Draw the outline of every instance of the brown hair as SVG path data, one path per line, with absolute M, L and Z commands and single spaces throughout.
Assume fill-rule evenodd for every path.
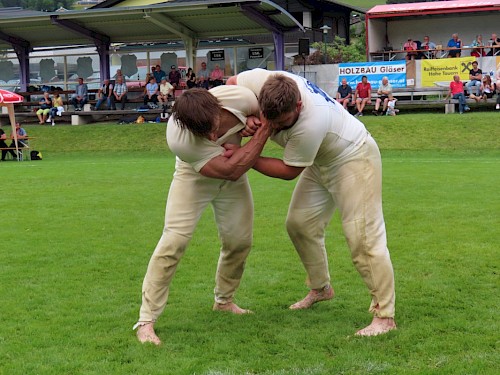
M 209 135 L 214 128 L 220 116 L 220 112 L 222 108 L 219 100 L 206 89 L 198 88 L 194 88 L 186 91 L 176 99 L 172 109 L 172 113 L 178 121 L 181 128 L 190 130 L 195 135 L 202 137 Z
M 281 74 L 277 74 L 269 77 L 265 82 L 260 92 L 258 101 L 261 110 L 266 119 L 273 120 L 285 113 L 293 111 L 297 106 L 298 101 L 300 101 L 300 93 L 296 82 L 292 79 Z

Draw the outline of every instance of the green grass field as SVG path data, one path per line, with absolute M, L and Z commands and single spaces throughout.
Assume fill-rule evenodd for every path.
M 352 334 L 370 322 L 368 293 L 354 268 L 336 215 L 328 228 L 327 243 L 332 281 L 337 294 L 334 300 L 316 305 L 309 311 L 288 311 L 288 305 L 305 296 L 304 272 L 283 225 L 294 182 L 274 180 L 249 172 L 256 206 L 254 244 L 236 300 L 243 307 L 254 310 L 254 315 L 236 316 L 212 312 L 214 277 L 219 245 L 211 210 L 206 211 L 172 284 L 169 305 L 155 327 L 164 343 L 160 348 L 137 343 L 132 327 L 139 313 L 141 284 L 151 254 L 161 234 L 166 196 L 173 172 L 174 158 L 164 144 L 165 124 L 60 126 L 25 126 L 29 134 L 36 137 L 31 146 L 43 152 L 43 161 L 0 163 L 2 182 L 2 221 L 0 225 L 0 374 L 203 374 L 207 375 L 260 374 L 272 375 L 381 374 L 497 374 L 499 361 L 499 284 L 500 202 L 498 195 L 500 168 L 500 123 L 497 112 L 485 112 L 463 115 L 421 114 L 362 118 L 382 150 L 384 170 L 384 210 L 396 280 L 398 330 L 381 337 L 357 338 Z M 265 155 L 281 156 L 281 149 L 271 143 L 266 146 Z

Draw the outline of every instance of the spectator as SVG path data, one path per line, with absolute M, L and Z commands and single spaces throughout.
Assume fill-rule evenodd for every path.
M 392 95 L 392 86 L 389 82 L 388 77 L 383 77 L 382 79 L 382 83 L 379 87 L 377 91 L 378 96 L 376 100 L 375 107 L 374 111 L 372 113 L 377 116 L 386 112 L 388 103 L 390 99 L 388 98 L 393 96 Z M 380 105 L 383 102 L 383 106 L 382 113 L 379 113 Z
M 28 136 L 25 130 L 21 127 L 18 121 L 15 126 L 17 137 L 17 147 L 19 150 L 19 159 L 22 158 L 22 152 L 21 148 L 28 146 Z M 16 143 L 14 139 L 14 134 L 11 134 L 10 138 L 12 139 L 10 146 L 4 148 L 11 148 L 7 150 L 2 150 L 2 156 L 1 161 L 5 161 L 6 154 L 10 152 L 14 160 L 18 160 L 18 156 L 15 151 L 16 147 Z M 3 137 L 3 144 L 5 144 L 6 137 Z M 0 134 L 0 139 L 2 136 Z
M 5 158 L 8 152 L 9 152 L 8 147 L 9 146 L 5 143 L 6 137 L 6 135 L 3 129 L 0 126 L 0 147 L 2 150 L 2 152 L 1 161 L 5 161 Z M 15 156 L 15 153 L 14 154 Z
M 209 72 L 207 68 L 206 62 L 202 62 L 201 65 L 201 70 L 198 71 L 197 76 L 197 84 L 198 86 L 203 88 L 208 89 L 209 81 Z
M 163 77 L 159 86 L 158 97 L 158 99 L 163 109 L 167 109 L 166 108 L 168 104 L 169 98 L 173 98 L 174 92 L 174 87 L 168 82 L 167 81 L 166 77 Z
M 363 116 L 363 110 L 366 104 L 371 104 L 371 86 L 368 81 L 367 76 L 362 76 L 362 81 L 357 84 L 354 97 L 355 105 L 356 103 L 357 112 L 355 115 L 356 117 Z
M 148 84 L 146 85 L 144 93 L 144 104 L 146 105 L 150 104 L 149 105 L 154 108 L 157 108 L 158 98 L 158 93 L 159 87 L 154 77 L 150 75 L 150 79 Z
M 421 45 L 421 49 L 426 50 L 426 51 L 422 53 L 422 56 L 426 58 L 431 59 L 435 58 L 436 54 L 436 45 L 434 42 L 430 41 L 430 37 L 428 36 L 424 36 L 424 40 Z
M 168 79 L 171 85 L 176 89 L 179 87 L 181 76 L 180 72 L 177 70 L 175 65 L 172 65 L 171 67 L 171 71 L 169 72 Z
M 461 55 L 462 41 L 458 38 L 458 34 L 454 33 L 449 41 L 447 46 L 449 49 L 449 57 L 455 58 L 456 57 L 460 57 Z
M 214 68 L 210 74 L 209 85 L 211 87 L 216 87 L 222 85 L 223 85 L 223 81 L 224 73 L 220 68 L 219 64 L 215 64 Z
M 39 124 L 44 124 L 52 107 L 52 101 L 50 97 L 48 92 L 44 92 L 43 97 L 39 100 L 40 107 L 37 111 L 36 114 L 39 120 Z
M 395 108 L 397 98 L 393 97 L 392 94 L 389 97 L 388 105 L 386 113 L 387 116 L 396 116 L 396 115 L 399 111 L 400 110 Z
M 482 35 L 478 34 L 480 35 L 477 35 L 473 42 L 471 43 L 471 47 L 474 47 L 472 51 L 471 52 L 471 56 L 478 57 L 485 56 L 486 54 L 484 50 L 484 44 L 482 40 Z
M 162 79 L 167 77 L 167 76 L 166 72 L 162 70 L 160 65 L 156 65 L 155 68 L 154 72 L 153 70 L 153 75 L 155 78 L 157 83 L 159 83 L 163 80 Z
M 189 89 L 195 87 L 196 87 L 196 76 L 192 68 L 188 68 L 188 70 L 186 74 L 186 84 L 188 88 Z
M 97 111 L 100 107 L 103 102 L 106 101 L 108 109 L 114 110 L 116 109 L 114 100 L 113 89 L 113 84 L 111 84 L 109 79 L 105 79 L 101 87 L 98 91 L 98 100 L 96 104 L 94 109 Z
M 486 103 L 487 99 L 488 99 L 492 98 L 495 93 L 497 89 L 497 85 L 496 84 L 492 82 L 491 78 L 489 75 L 485 75 L 483 79 L 482 83 L 480 87 L 480 99 L 483 99 Z
M 498 35 L 494 33 L 493 33 L 489 42 L 490 42 L 489 46 L 492 47 L 488 53 L 487 55 L 490 56 L 495 56 L 500 53 L 500 38 L 496 36 Z
M 128 90 L 125 81 L 123 80 L 123 76 L 118 76 L 117 74 L 115 85 L 113 89 L 114 102 L 120 102 L 121 104 L 121 110 L 125 110 L 125 104 L 127 101 L 127 94 Z
M 56 125 L 55 124 L 55 119 L 56 115 L 61 116 L 64 109 L 63 105 L 63 101 L 60 95 L 56 92 L 52 101 L 52 108 L 51 108 L 49 113 L 49 117 L 46 122 L 51 122 L 52 126 Z
M 121 69 L 117 69 L 115 77 L 115 84 L 119 77 L 120 78 L 122 79 L 122 83 L 126 83 L 126 79 L 124 75 L 123 74 Z
M 409 37 L 407 41 L 403 46 L 403 50 L 408 52 L 407 53 L 406 59 L 409 60 L 415 59 L 418 54 L 417 50 L 418 48 L 416 43 L 410 38 Z
M 463 114 L 464 110 L 466 111 L 470 111 L 470 108 L 466 105 L 466 101 L 464 93 L 463 84 L 460 80 L 460 79 L 459 75 L 454 75 L 453 81 L 451 81 L 448 94 L 445 99 L 446 101 L 450 96 L 454 99 L 458 99 L 459 101 L 459 114 Z
M 347 109 L 347 107 L 352 97 L 352 90 L 351 86 L 347 84 L 347 82 L 346 78 L 341 79 L 341 84 L 338 88 L 336 96 L 336 100 L 343 105 L 344 108 Z
M 75 109 L 75 111 L 81 111 L 84 105 L 87 103 L 88 99 L 88 89 L 87 84 L 83 83 L 83 78 L 78 78 L 78 83 L 75 89 L 75 94 L 73 94 L 71 101 Z
M 482 77 L 482 70 L 478 68 L 478 63 L 479 62 L 475 61 L 472 64 L 472 68 L 469 72 L 469 81 L 466 85 L 467 91 L 470 95 L 476 96 L 480 94 L 478 92 L 481 85 Z

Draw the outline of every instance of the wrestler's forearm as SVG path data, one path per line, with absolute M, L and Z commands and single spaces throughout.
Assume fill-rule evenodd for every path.
M 304 168 L 302 167 L 295 167 L 287 165 L 280 159 L 264 157 L 259 157 L 255 163 L 253 168 L 259 172 L 267 176 L 287 180 L 292 180 L 300 174 Z

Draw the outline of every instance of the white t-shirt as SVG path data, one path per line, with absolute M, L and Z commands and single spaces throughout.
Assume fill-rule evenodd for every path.
M 230 112 L 240 120 L 241 122 L 232 128 L 215 142 L 203 137 L 196 136 L 187 129 L 181 128 L 173 115 L 168 121 L 166 135 L 168 144 L 170 149 L 176 156 L 176 168 L 184 167 L 187 162 L 197 173 L 201 170 L 205 164 L 215 157 L 222 155 L 225 150 L 221 145 L 225 143 L 240 144 L 241 136 L 237 133 L 244 128 L 247 116 L 259 114 L 257 99 L 253 92 L 242 86 L 229 86 L 219 86 L 209 90 L 221 103 L 223 108 Z
M 285 148 L 283 160 L 288 166 L 305 167 L 315 164 L 321 166 L 331 166 L 339 162 L 345 157 L 356 151 L 364 142 L 368 133 L 363 124 L 344 109 L 342 105 L 330 97 L 319 88 L 302 77 L 286 72 L 269 71 L 259 68 L 240 73 L 237 77 L 237 84 L 249 88 L 258 96 L 263 85 L 269 76 L 276 74 L 282 74 L 293 79 L 298 85 L 301 94 L 302 108 L 297 122 L 290 128 L 272 135 L 271 139 Z

